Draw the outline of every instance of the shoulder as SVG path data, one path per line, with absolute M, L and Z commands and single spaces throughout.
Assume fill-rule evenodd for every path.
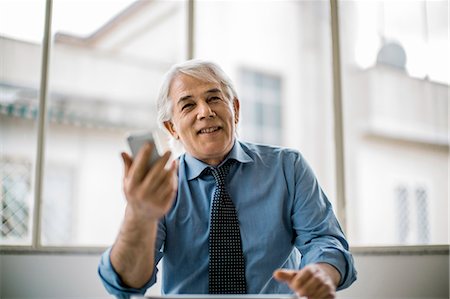
M 300 151 L 291 148 L 285 147 L 247 142 L 239 141 L 243 150 L 252 158 L 256 161 L 263 161 L 266 163 L 280 163 L 284 164 L 287 163 L 291 165 L 299 162 L 303 159 Z

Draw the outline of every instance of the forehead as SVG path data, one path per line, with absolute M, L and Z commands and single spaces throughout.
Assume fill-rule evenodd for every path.
M 222 86 L 217 82 L 210 82 L 203 80 L 190 76 L 183 74 L 178 74 L 171 82 L 169 91 L 169 95 L 172 99 L 176 101 L 182 97 L 191 96 L 197 96 L 205 93 L 212 89 L 219 89 L 222 93 Z

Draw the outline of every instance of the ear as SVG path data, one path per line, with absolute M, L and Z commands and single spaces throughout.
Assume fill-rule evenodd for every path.
M 239 120 L 240 104 L 239 100 L 236 98 L 234 98 L 233 102 L 234 116 L 234 120 L 235 124 L 238 124 Z
M 170 121 L 166 121 L 162 124 L 164 124 L 164 126 L 167 130 L 175 139 L 179 139 L 179 137 L 176 131 L 174 124 Z

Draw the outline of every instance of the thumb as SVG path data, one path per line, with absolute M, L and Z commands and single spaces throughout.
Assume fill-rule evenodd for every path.
M 284 282 L 290 282 L 295 275 L 296 275 L 296 271 L 292 270 L 279 269 L 275 271 L 274 270 L 273 276 L 276 280 Z

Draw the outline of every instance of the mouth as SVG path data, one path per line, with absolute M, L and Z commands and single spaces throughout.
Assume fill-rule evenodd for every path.
M 222 128 L 221 127 L 215 126 L 216 127 L 212 127 L 204 128 L 198 131 L 199 136 L 201 134 L 210 134 L 218 131 Z

